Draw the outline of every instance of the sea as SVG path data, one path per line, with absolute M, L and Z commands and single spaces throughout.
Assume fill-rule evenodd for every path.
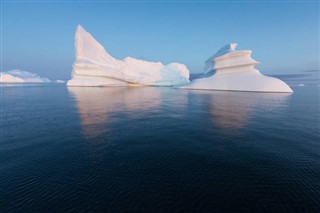
M 67 87 L 63 84 L 33 84 L 29 85 L 1 85 L 1 127 L 0 208 L 0 212 L 181 212 L 320 212 L 320 85 L 299 85 L 292 87 L 294 93 L 268 93 L 186 90 L 164 87 Z

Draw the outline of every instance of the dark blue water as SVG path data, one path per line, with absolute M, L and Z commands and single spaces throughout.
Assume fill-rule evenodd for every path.
M 1 131 L 0 212 L 18 211 L 23 212 L 73 211 L 138 212 L 270 212 L 278 211 L 285 212 L 320 212 L 320 87 L 295 87 L 293 94 L 244 93 L 240 92 L 195 91 L 150 87 L 118 88 L 67 88 L 63 85 L 55 86 L 30 86 L 1 87 Z

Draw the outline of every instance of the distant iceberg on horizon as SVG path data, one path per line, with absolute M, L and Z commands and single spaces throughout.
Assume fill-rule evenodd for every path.
M 217 90 L 244 91 L 269 92 L 292 92 L 291 88 L 285 83 L 277 78 L 265 76 L 258 71 L 255 67 L 259 62 L 251 58 L 252 50 L 236 50 L 237 44 L 234 43 L 226 45 L 206 61 L 205 72 L 201 77 L 189 82 L 190 73 L 186 65 L 178 63 L 172 63 L 165 65 L 159 62 L 150 62 L 129 57 L 120 60 L 116 59 L 109 54 L 100 43 L 95 40 L 93 36 L 89 33 L 80 25 L 78 25 L 75 36 L 76 59 L 73 65 L 72 78 L 67 82 L 67 86 L 127 86 L 134 85 L 157 86 L 173 86 L 177 88 L 188 89 Z
M 251 58 L 252 50 L 236 50 L 237 44 L 231 43 L 221 48 L 218 52 L 208 59 L 206 61 L 203 76 L 194 80 L 188 85 L 179 88 L 190 89 L 215 90 L 242 91 L 269 92 L 278 92 L 293 93 L 292 89 L 284 82 L 279 79 L 261 74 L 259 70 L 255 69 L 255 66 L 260 63 Z
M 10 71 L 0 72 L 0 82 L 3 83 L 52 83 L 50 82 L 52 81 L 47 78 L 41 77 L 34 73 L 29 72 L 20 70 L 12 70 Z
M 3 84 L 12 83 L 16 84 L 33 83 L 65 83 L 65 81 L 61 80 L 50 80 L 50 79 L 45 77 L 41 77 L 37 74 L 30 72 L 25 71 L 16 69 L 17 70 L 13 70 L 0 72 L 0 83 L 5 83 Z
M 116 59 L 109 54 L 100 43 L 97 42 L 92 35 L 87 32 L 81 25 L 78 25 L 75 36 L 76 61 L 73 65 L 72 75 L 72 79 L 67 82 L 67 86 L 120 86 L 137 85 L 160 86 L 175 86 L 189 84 L 189 71 L 184 64 L 172 63 L 165 65 L 159 62 L 150 62 L 129 57 L 122 60 Z

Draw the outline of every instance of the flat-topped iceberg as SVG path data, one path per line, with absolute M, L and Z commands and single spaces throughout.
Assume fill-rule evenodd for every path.
M 237 44 L 232 43 L 227 45 L 222 48 L 205 62 L 204 75 L 200 78 L 194 80 L 189 85 L 180 87 L 180 88 L 193 89 L 218 90 L 245 91 L 270 92 L 292 92 L 291 88 L 284 82 L 276 78 L 263 75 L 254 67 L 260 63 L 251 58 L 252 51 L 248 50 L 236 50 Z
M 73 66 L 72 75 L 72 79 L 67 82 L 67 86 L 125 86 L 133 84 L 138 85 L 165 86 L 171 86 L 184 85 L 189 83 L 189 71 L 184 64 L 174 63 L 164 65 L 159 62 L 149 62 L 129 57 L 122 60 L 115 59 L 105 50 L 103 46 L 94 39 L 92 35 L 85 31 L 85 29 L 79 25 L 77 28 L 75 38 L 76 60 Z
M 52 82 L 47 78 L 44 78 L 37 75 L 37 74 L 25 71 L 19 70 L 10 70 L 12 71 L 0 72 L 0 82 L 3 83 L 48 83 Z

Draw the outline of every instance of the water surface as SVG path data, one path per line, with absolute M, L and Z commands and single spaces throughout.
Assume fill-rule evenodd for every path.
M 109 212 L 137 211 L 156 212 L 176 212 L 241 211 L 248 212 L 299 211 L 320 212 L 320 118 L 319 87 L 294 87 L 294 94 L 194 91 L 155 87 L 113 88 L 67 88 L 63 85 L 53 86 L 30 85 L 24 86 L 1 87 L 1 130 L 0 207 L 2 212 L 13 211 L 76 211 L 101 210 Z

